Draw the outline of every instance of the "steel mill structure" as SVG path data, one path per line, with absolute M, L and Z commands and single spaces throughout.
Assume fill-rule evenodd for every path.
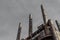
M 52 23 L 51 19 L 47 19 L 46 15 L 44 11 L 43 5 L 41 5 L 41 10 L 44 23 L 38 26 L 38 28 L 33 34 L 32 30 L 33 32 L 32 28 L 33 30 L 32 23 L 32 18 L 30 13 L 29 16 L 29 28 L 28 32 L 29 30 L 28 37 L 24 38 L 25 39 L 20 39 L 21 31 L 20 23 L 21 24 L 20 22 L 19 25 L 17 36 L 16 40 L 60 40 L 59 36 L 60 38 L 60 26 L 57 20 L 55 20 L 57 27 L 55 27 L 53 21 Z

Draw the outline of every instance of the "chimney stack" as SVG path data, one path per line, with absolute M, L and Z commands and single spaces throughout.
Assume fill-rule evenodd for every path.
M 21 23 L 19 23 L 18 31 L 17 35 L 17 39 L 15 40 L 20 40 L 21 30 L 21 25 L 20 27 Z
M 30 13 L 29 15 L 29 36 L 31 36 L 32 32 L 32 17 Z
M 45 33 L 46 36 L 49 32 L 47 27 L 49 27 L 45 24 L 47 24 L 46 14 L 44 13 L 44 9 L 42 4 L 41 3 L 41 8 L 43 19 L 45 27 L 44 25 L 44 29 Z
M 46 14 L 45 16 L 43 5 L 41 3 L 41 8 L 43 19 L 45 25 L 46 23 Z

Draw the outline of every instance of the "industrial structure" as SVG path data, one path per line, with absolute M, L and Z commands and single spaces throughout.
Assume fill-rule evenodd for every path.
M 21 34 L 21 27 L 20 27 L 20 23 L 19 23 L 19 28 L 18 28 L 17 39 L 16 40 L 60 40 L 59 36 L 60 37 L 60 26 L 58 24 L 59 24 L 57 20 L 55 21 L 57 25 L 57 28 L 53 25 L 53 22 L 51 21 L 51 19 L 46 20 L 47 18 L 46 18 L 46 15 L 44 11 L 43 5 L 41 5 L 41 12 L 42 12 L 43 21 L 44 21 L 44 23 L 38 26 L 38 30 L 35 31 L 34 33 L 32 32 L 33 30 L 32 31 L 33 27 L 32 27 L 32 17 L 31 17 L 31 14 L 29 14 L 29 30 L 28 31 L 30 32 L 28 33 L 28 37 L 24 39 L 20 39 L 20 34 Z M 57 29 L 58 28 L 58 29 Z

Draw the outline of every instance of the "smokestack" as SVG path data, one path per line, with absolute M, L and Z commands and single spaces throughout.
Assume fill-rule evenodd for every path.
M 29 36 L 31 36 L 32 32 L 32 17 L 30 13 L 29 15 Z
M 43 19 L 45 25 L 46 23 L 46 14 L 45 16 L 43 5 L 41 3 L 41 8 Z
M 59 31 L 60 31 L 60 26 L 57 20 L 55 20 L 57 26 Z
M 19 23 L 18 31 L 17 35 L 17 39 L 15 40 L 20 40 L 21 30 L 21 25 L 20 27 L 21 23 Z

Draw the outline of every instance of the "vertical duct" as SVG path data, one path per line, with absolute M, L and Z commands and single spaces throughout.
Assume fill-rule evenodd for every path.
M 45 25 L 46 23 L 46 14 L 45 16 L 43 5 L 41 3 L 41 8 L 43 19 Z
M 19 23 L 18 31 L 17 35 L 17 39 L 15 40 L 20 40 L 21 30 L 21 25 L 20 27 L 21 23 Z
M 29 15 L 29 36 L 31 36 L 32 32 L 32 18 L 30 13 Z
M 57 20 L 55 20 L 57 26 L 60 33 L 60 26 Z

